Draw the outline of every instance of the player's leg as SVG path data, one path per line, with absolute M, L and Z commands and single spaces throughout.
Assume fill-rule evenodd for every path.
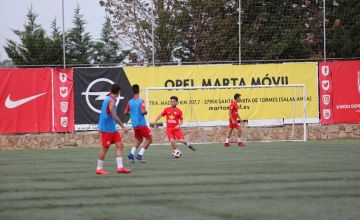
M 174 150 L 178 149 L 177 148 L 177 145 L 176 145 L 174 128 L 167 128 L 166 133 L 167 131 L 167 136 L 171 146 L 173 149 Z
M 143 140 L 143 139 L 139 133 L 139 130 L 137 133 L 139 134 L 135 134 L 135 144 L 131 149 L 131 150 L 127 156 L 130 161 L 133 162 L 134 162 L 134 156 L 136 152 L 136 150 L 141 144 Z M 136 132 L 135 130 L 134 132 Z
M 119 173 L 131 173 L 131 171 L 130 169 L 123 166 L 123 160 L 122 156 L 123 154 L 123 150 L 124 146 L 122 141 L 115 143 L 116 147 L 116 159 L 117 167 L 116 171 Z
M 98 159 L 96 171 L 96 174 L 104 175 L 108 174 L 108 172 L 104 170 L 104 162 L 106 154 L 111 143 L 111 136 L 107 133 L 101 132 L 102 146 L 99 151 L 98 154 Z
M 196 151 L 196 148 L 190 144 L 191 143 L 182 139 L 181 139 L 177 141 L 185 145 L 190 149 L 193 151 Z
M 142 148 L 141 148 L 139 152 L 136 156 L 136 159 L 140 160 L 141 162 L 145 162 L 144 159 L 144 154 L 145 152 L 149 147 L 152 142 L 152 136 L 147 136 L 149 137 L 145 137 L 145 141 Z
M 181 151 L 178 148 L 176 142 L 177 142 L 175 138 L 173 137 L 169 137 L 169 141 L 173 150 L 172 153 L 174 159 L 178 158 L 180 157 L 176 155 L 181 155 Z
M 228 129 L 227 134 L 224 145 L 224 147 L 229 147 L 230 145 L 229 141 L 233 130 L 232 126 L 233 128 L 232 124 L 230 124 Z
M 177 146 L 176 142 L 174 138 L 170 138 L 172 139 L 169 139 L 169 141 L 173 149 L 173 150 L 177 150 Z
M 98 159 L 104 161 L 106 154 L 108 150 L 108 147 L 105 147 L 103 145 L 99 151 L 98 155 Z
M 141 126 L 141 137 L 144 137 L 145 139 L 145 141 L 142 147 L 139 152 L 136 156 L 136 160 L 137 159 L 142 162 L 145 162 L 143 158 L 145 152 L 149 147 L 152 142 L 152 135 L 151 131 L 147 126 L 143 126 L 142 128 Z
M 172 154 L 174 158 L 176 158 L 175 156 L 177 152 L 181 152 L 180 151 L 178 148 L 176 139 L 175 130 L 174 128 L 167 128 L 167 133 L 168 139 L 172 148 Z
M 241 138 L 241 134 L 242 130 L 240 124 L 236 127 L 237 135 L 237 139 L 238 145 L 239 147 L 243 147 L 245 146 L 244 142 L 242 142 Z
M 178 141 L 178 142 L 183 144 L 187 146 L 187 147 L 193 151 L 197 151 L 196 150 L 189 142 L 190 141 L 186 141 L 185 142 L 183 133 L 181 129 L 178 129 L 174 131 L 175 135 L 175 137 Z
M 108 172 L 104 170 L 104 162 L 105 156 L 108 150 L 108 147 L 101 147 L 100 151 L 99 149 L 98 158 L 97 166 L 96 170 L 96 174 L 104 175 L 108 174 Z

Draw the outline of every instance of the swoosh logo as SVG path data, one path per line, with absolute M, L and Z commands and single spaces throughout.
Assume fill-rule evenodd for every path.
M 10 98 L 10 93 L 7 97 L 5 102 L 5 106 L 10 109 L 12 108 L 16 108 L 17 107 L 33 100 L 47 93 L 47 92 L 39 94 L 36 95 L 21 99 L 14 101 L 13 102 Z

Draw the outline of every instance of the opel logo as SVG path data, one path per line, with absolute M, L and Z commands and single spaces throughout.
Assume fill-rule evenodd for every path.
M 105 99 L 109 93 L 109 91 L 100 91 L 96 92 L 90 91 L 93 86 L 97 83 L 101 82 L 105 82 L 111 84 L 111 85 L 115 83 L 111 80 L 106 78 L 100 78 L 91 82 L 88 86 L 85 92 L 82 92 L 81 95 L 84 95 L 86 100 L 87 105 L 91 108 L 90 109 L 97 113 L 101 114 L 101 110 L 95 108 L 91 103 L 89 99 L 89 96 L 98 96 L 94 99 L 98 101 L 102 100 L 106 100 Z M 116 106 L 118 106 L 120 99 L 124 99 L 124 97 L 120 96 L 119 96 L 116 101 Z

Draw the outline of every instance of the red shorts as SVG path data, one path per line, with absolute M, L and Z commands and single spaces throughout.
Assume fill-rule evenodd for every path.
M 152 136 L 151 130 L 146 126 L 139 126 L 134 128 L 135 138 L 138 139 L 142 139 L 143 137 L 148 138 Z
M 178 140 L 182 140 L 184 137 L 184 136 L 181 129 L 180 128 L 178 129 L 170 127 L 171 128 L 167 128 L 167 135 L 169 140 L 178 139 Z
M 232 129 L 240 127 L 239 126 L 239 124 L 237 120 L 238 119 L 234 119 L 235 123 L 232 123 L 231 119 L 229 119 L 229 128 Z
M 115 143 L 120 142 L 122 141 L 120 133 L 116 131 L 117 132 L 103 132 L 101 131 L 102 146 L 104 147 L 108 147 L 112 144 Z

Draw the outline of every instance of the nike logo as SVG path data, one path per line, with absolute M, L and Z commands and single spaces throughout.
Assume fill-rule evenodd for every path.
M 10 93 L 7 97 L 5 102 L 5 106 L 10 109 L 13 108 L 15 108 L 26 103 L 39 97 L 47 93 L 47 92 L 39 94 L 36 95 L 21 99 L 14 101 L 13 102 L 10 98 Z

